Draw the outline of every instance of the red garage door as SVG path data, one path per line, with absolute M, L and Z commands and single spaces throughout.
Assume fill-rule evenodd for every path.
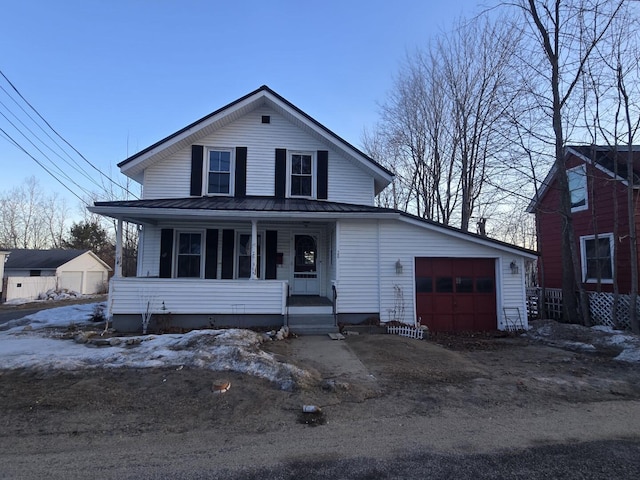
M 495 280 L 495 260 L 483 258 L 416 258 L 415 262 L 416 282 L 416 302 L 417 316 L 421 324 L 426 325 L 432 331 L 438 332 L 465 331 L 480 331 L 495 330 L 497 326 Z

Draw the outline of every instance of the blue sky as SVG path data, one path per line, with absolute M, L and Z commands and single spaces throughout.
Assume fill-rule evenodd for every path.
M 440 31 L 449 28 L 457 16 L 477 13 L 477 0 L 387 0 L 306 2 L 283 0 L 258 1 L 150 0 L 60 0 L 23 0 L 4 3 L 0 27 L 0 69 L 43 116 L 78 150 L 105 172 L 117 173 L 116 163 L 162 138 L 264 84 L 268 86 L 351 143 L 359 146 L 363 129 L 376 123 L 379 105 L 391 87 L 395 73 L 406 52 L 425 45 Z M 1 193 L 20 184 L 28 176 L 34 174 L 46 188 L 71 197 L 28 157 L 0 137 Z

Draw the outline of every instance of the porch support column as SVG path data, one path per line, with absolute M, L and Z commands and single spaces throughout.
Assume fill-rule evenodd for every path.
M 114 277 L 122 277 L 122 238 L 123 222 L 121 218 L 118 218 L 116 233 L 116 243 L 115 262 L 115 266 Z
M 257 272 L 257 262 L 258 258 L 257 251 L 257 220 L 252 220 L 251 241 L 251 279 L 258 279 Z

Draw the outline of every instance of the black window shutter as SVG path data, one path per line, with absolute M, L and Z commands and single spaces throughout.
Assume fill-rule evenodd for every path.
M 286 149 L 276 149 L 275 154 L 275 198 L 285 198 L 286 186 Z
M 206 234 L 205 266 L 205 279 L 213 279 L 217 278 L 217 264 L 218 242 L 218 229 L 206 229 Z
M 246 197 L 246 185 L 247 163 L 247 147 L 236 147 L 235 170 L 235 197 Z
M 191 168 L 190 196 L 202 196 L 203 166 L 204 147 L 201 145 L 192 145 Z
M 324 150 L 318 150 L 317 153 L 317 191 L 316 191 L 318 199 L 328 199 L 328 151 Z
M 234 230 L 229 230 L 225 229 L 222 233 L 222 266 L 221 279 L 233 279 L 234 252 L 234 238 L 235 240 Z
M 265 279 L 277 279 L 277 231 L 267 230 L 265 238 L 265 250 L 266 256 L 265 260 L 266 264 L 265 273 Z
M 174 236 L 173 229 L 162 229 L 161 232 L 160 246 L 159 273 L 159 278 L 171 278 L 172 268 L 172 256 Z

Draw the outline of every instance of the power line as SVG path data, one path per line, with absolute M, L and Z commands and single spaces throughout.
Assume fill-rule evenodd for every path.
M 56 164 L 29 138 L 2 112 L 0 110 L 0 115 L 19 133 L 54 166 L 59 170 L 60 174 L 64 175 L 68 179 L 72 181 L 70 177 Z M 45 147 L 73 169 L 76 168 L 70 162 L 48 145 L 40 138 L 19 118 L 8 109 L 7 109 L 22 126 L 36 139 Z M 88 173 L 81 169 L 80 170 L 75 169 L 88 180 L 98 187 L 102 188 Z M 0 105 L 7 107 L 1 100 Z M 51 139 L 54 142 L 55 144 L 55 140 Z
M 74 167 L 58 153 L 41 139 L 6 105 L 1 100 L 0 103 L 8 112 L 12 114 L 14 118 L 36 138 L 44 145 L 62 160 L 74 169 L 77 167 L 83 176 L 100 188 L 102 186 L 96 182 L 80 165 L 63 147 L 59 145 L 53 137 L 37 122 L 31 116 L 6 90 L 3 86 L 0 85 L 0 90 L 4 91 L 7 96 L 13 101 L 34 124 L 65 154 L 73 163 L 76 167 Z
M 76 197 L 83 203 L 87 206 L 90 206 L 86 201 L 79 196 L 53 173 L 36 158 L 32 155 L 13 139 L 5 130 L 0 127 L 0 131 L 8 141 L 31 158 L 51 176 L 63 186 L 67 190 Z
M 93 177 L 59 144 L 51 136 L 19 103 L 4 87 L 0 86 L 0 88 L 24 113 L 73 163 L 75 166 L 72 165 L 57 153 L 21 121 L 19 120 L 17 115 L 10 110 L 4 103 L 0 102 L 35 138 L 64 161 L 75 171 L 82 175 L 95 185 L 104 190 L 105 190 L 104 184 L 101 185 L 93 179 Z M 127 187 L 120 184 L 104 173 L 84 156 L 51 125 L 25 97 L 20 92 L 4 73 L 0 69 L 0 74 L 5 80 L 11 88 L 20 98 L 38 117 L 46 126 L 86 163 L 102 177 L 125 192 L 129 195 L 137 199 L 137 195 L 131 192 Z M 47 168 L 5 131 L 3 131 L 7 139 L 11 139 L 10 142 L 27 154 L 50 175 L 60 183 L 64 184 L 51 170 Z M 21 135 L 31 143 L 53 165 L 62 172 L 60 174 L 64 176 L 86 193 L 88 191 L 81 187 L 75 182 L 65 173 L 48 157 L 16 126 L 3 115 Z
M 68 180 L 80 189 L 87 195 L 90 195 L 91 192 L 87 190 L 80 185 L 76 182 L 50 159 L 38 146 L 34 144 L 32 140 L 26 137 L 23 132 L 18 129 L 16 129 L 20 134 L 24 136 L 27 141 L 45 158 L 53 165 L 58 169 L 60 175 Z M 11 142 L 15 145 L 20 145 L 14 138 L 9 136 L 7 132 L 3 130 L 6 136 L 10 138 Z M 3 117 L 15 128 L 15 124 L 8 119 L 4 113 L 0 112 L 0 115 Z M 20 148 L 22 151 L 26 151 L 21 145 Z M 38 163 L 40 166 L 41 164 L 39 161 Z M 48 170 L 47 170 L 50 174 L 52 173 Z

